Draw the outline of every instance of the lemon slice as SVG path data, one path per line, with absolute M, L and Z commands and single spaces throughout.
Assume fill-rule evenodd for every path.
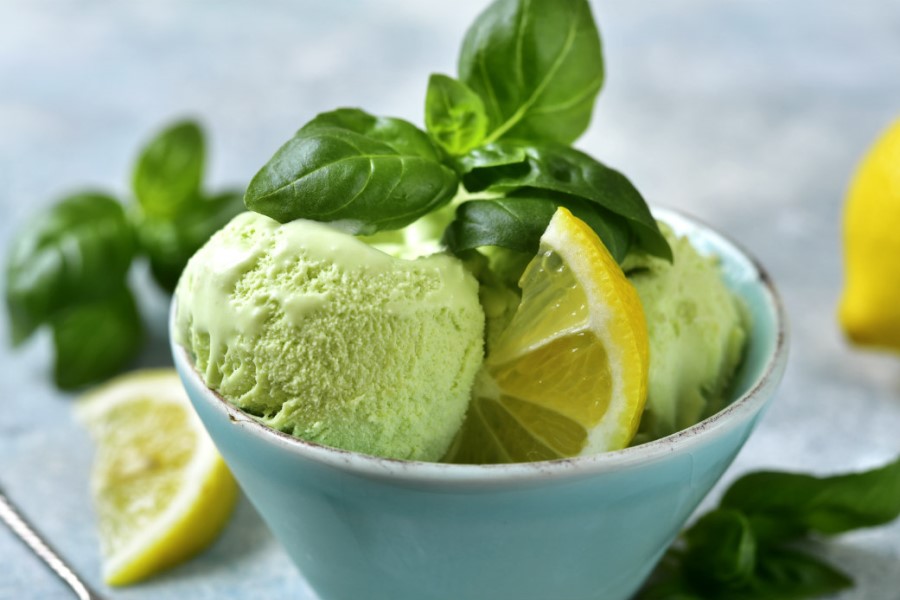
M 522 301 L 514 317 L 486 358 L 473 390 L 473 396 L 464 425 L 448 455 L 448 461 L 466 463 L 522 462 L 555 459 L 624 448 L 634 437 L 646 399 L 648 364 L 648 335 L 643 310 L 636 291 L 593 230 L 562 207 L 557 210 L 541 240 L 539 251 L 521 277 Z
M 210 544 L 225 525 L 237 499 L 237 485 L 192 409 L 174 369 L 137 372 L 120 377 L 85 396 L 77 405 L 77 416 L 87 427 L 97 446 L 91 479 L 91 487 L 98 519 L 105 581 L 112 585 L 123 585 L 135 582 L 189 558 Z

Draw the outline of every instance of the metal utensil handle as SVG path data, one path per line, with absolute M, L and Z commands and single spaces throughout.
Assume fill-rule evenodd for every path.
M 79 600 L 102 600 L 102 598 L 87 585 L 49 545 L 35 530 L 18 510 L 13 506 L 1 489 L 0 492 L 0 520 L 6 523 L 17 536 L 58 576 L 70 587 Z

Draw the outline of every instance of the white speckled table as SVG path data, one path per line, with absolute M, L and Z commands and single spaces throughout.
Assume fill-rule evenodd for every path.
M 604 36 L 608 76 L 591 128 L 579 145 L 629 174 L 651 202 L 684 209 L 731 234 L 760 258 L 780 286 L 794 331 L 790 365 L 777 400 L 723 482 L 751 469 L 767 467 L 827 473 L 869 467 L 888 461 L 900 452 L 900 357 L 855 351 L 845 344 L 835 324 L 834 311 L 841 284 L 839 225 L 842 198 L 855 163 L 880 129 L 900 114 L 900 4 L 892 1 L 672 0 L 662 3 L 595 0 L 595 13 Z M 317 3 L 311 0 L 105 2 L 101 1 L 3 0 L 0 11 L 0 255 L 5 259 L 12 233 L 32 215 L 68 190 L 89 186 L 126 194 L 130 165 L 139 142 L 164 121 L 188 114 L 201 117 L 212 137 L 211 181 L 216 186 L 245 182 L 295 128 L 321 110 L 352 104 L 421 122 L 425 84 L 430 71 L 454 72 L 458 42 L 483 1 L 347 0 Z M 17 353 L 7 347 L 8 321 L 0 319 L 0 485 L 86 578 L 114 599 L 314 597 L 245 500 L 220 541 L 199 558 L 145 584 L 122 590 L 106 590 L 99 582 L 98 544 L 86 486 L 92 447 L 72 419 L 70 397 L 55 390 L 48 380 L 50 345 L 45 333 Z M 822 546 L 819 551 L 854 575 L 857 588 L 837 597 L 843 600 L 897 600 L 900 596 L 900 521 L 888 527 L 847 535 Z M 0 527 L 0 598 L 67 598 L 67 592 L 4 528 Z M 146 272 L 134 270 L 152 337 L 141 365 L 168 364 L 163 327 L 166 299 L 147 284 Z

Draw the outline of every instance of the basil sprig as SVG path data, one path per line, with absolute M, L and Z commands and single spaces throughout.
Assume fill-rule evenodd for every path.
M 797 600 L 831 594 L 852 586 L 852 579 L 838 569 L 805 550 L 802 543 L 811 535 L 834 535 L 855 529 L 885 524 L 900 516 L 900 458 L 885 466 L 865 472 L 826 477 L 776 472 L 751 473 L 736 481 L 725 494 L 718 508 L 706 514 L 687 530 L 666 554 L 651 579 L 636 600 L 659 600 L 675 598 L 683 600 Z
M 301 218 L 339 223 L 348 232 L 365 234 L 400 228 L 448 203 L 461 190 L 484 195 L 476 201 L 463 202 L 443 238 L 450 250 L 459 253 L 484 245 L 533 252 L 556 207 L 567 206 L 596 231 L 620 262 L 632 247 L 671 260 L 671 251 L 640 193 L 624 175 L 569 146 L 585 131 L 604 78 L 601 42 L 587 0 L 496 0 L 475 21 L 466 34 L 460 52 L 457 78 L 435 73 L 428 82 L 425 106 L 425 132 L 400 119 L 372 116 L 358 109 L 342 109 L 318 115 L 283 145 L 253 179 L 245 197 L 246 207 L 283 222 Z
M 173 124 L 152 138 L 138 155 L 132 179 L 135 202 L 124 205 L 107 193 L 85 192 L 67 196 L 38 216 L 14 238 L 6 269 L 6 302 L 13 345 L 24 343 L 41 325 L 52 328 L 55 351 L 54 380 L 63 389 L 76 388 L 108 377 L 126 366 L 140 350 L 145 335 L 136 300 L 128 285 L 128 274 L 134 259 L 142 254 L 149 260 L 153 276 L 164 289 L 172 291 L 189 257 L 215 232 L 243 208 L 241 192 L 206 194 L 201 188 L 206 146 L 202 130 L 195 122 L 185 121 Z

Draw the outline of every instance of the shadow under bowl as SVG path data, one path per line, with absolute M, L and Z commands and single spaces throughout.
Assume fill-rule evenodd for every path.
M 752 324 L 746 355 L 737 374 L 731 404 L 713 416 L 671 436 L 620 451 L 556 461 L 502 465 L 454 465 L 384 459 L 310 443 L 271 429 L 235 408 L 206 386 L 185 350 L 173 342 L 174 361 L 193 405 L 240 485 L 311 586 L 325 600 L 356 599 L 425 600 L 430 599 L 625 600 L 637 590 L 698 505 L 729 466 L 755 426 L 782 377 L 787 358 L 787 334 L 784 313 L 773 285 L 761 267 L 736 245 L 709 228 L 679 213 L 657 209 L 655 215 L 689 238 L 700 251 L 720 257 L 725 283 L 746 304 Z

